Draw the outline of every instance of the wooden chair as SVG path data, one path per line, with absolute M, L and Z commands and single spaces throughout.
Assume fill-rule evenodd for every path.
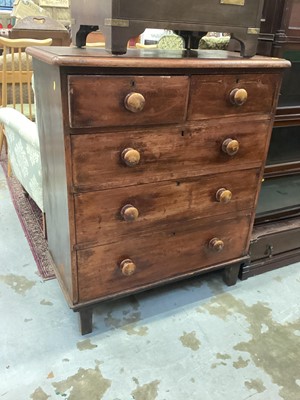
M 2 65 L 2 69 L 0 72 L 1 98 L 1 106 L 13 108 L 19 111 L 32 121 L 35 121 L 35 111 L 31 84 L 32 74 L 32 61 L 30 56 L 25 53 L 25 48 L 31 46 L 48 46 L 52 44 L 52 38 L 42 40 L 30 39 L 11 39 L 0 37 L 0 45 L 3 49 L 2 57 L 1 55 L 0 58 Z M 0 126 L 0 155 L 5 139 L 5 135 L 3 126 Z

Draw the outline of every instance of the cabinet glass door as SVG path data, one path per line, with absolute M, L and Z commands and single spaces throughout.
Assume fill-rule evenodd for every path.
M 282 218 L 293 215 L 300 215 L 300 174 L 295 175 L 285 176 L 265 179 L 262 185 L 257 207 L 256 216 L 256 222 L 264 222 L 268 220 L 273 220 Z
M 300 161 L 300 125 L 298 126 L 292 126 L 274 127 L 272 132 L 272 136 L 269 148 L 267 160 L 266 164 L 269 166 L 279 164 L 294 163 Z
M 300 103 L 300 51 L 294 51 L 290 50 L 283 53 L 282 57 L 291 61 L 291 68 L 287 69 L 284 73 L 280 94 L 279 98 L 278 107 L 299 107 Z

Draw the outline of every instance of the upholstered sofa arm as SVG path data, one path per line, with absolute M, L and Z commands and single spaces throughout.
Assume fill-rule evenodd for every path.
M 39 148 L 39 139 L 38 134 L 37 125 L 20 112 L 12 108 L 6 107 L 0 107 L 0 123 L 4 124 L 7 128 L 12 130 L 18 133 L 22 138 L 24 140 L 38 150 Z

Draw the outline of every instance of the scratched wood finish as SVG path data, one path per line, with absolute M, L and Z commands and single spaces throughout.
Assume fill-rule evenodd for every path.
M 211 216 L 231 214 L 244 210 L 253 210 L 260 169 L 255 170 L 239 171 L 215 175 L 211 175 L 197 178 L 143 185 L 93 192 L 82 193 L 75 196 L 75 215 L 77 230 L 76 234 L 77 240 L 77 247 L 85 247 L 110 243 L 116 243 L 129 237 L 134 238 L 146 232 L 153 232 L 170 227 L 180 221 L 187 221 L 193 219 L 207 219 Z M 126 204 L 130 204 L 138 210 L 139 215 L 136 221 L 125 221 L 120 214 L 121 210 Z M 229 203 L 223 204 L 217 201 L 216 196 L 217 191 L 222 188 L 232 191 L 232 198 Z
M 70 306 L 81 313 L 82 333 L 92 332 L 92 313 L 90 307 L 100 301 L 138 291 L 209 270 L 224 268 L 238 270 L 239 262 L 248 259 L 250 239 L 258 193 L 269 142 L 274 114 L 274 105 L 278 96 L 281 72 L 290 64 L 285 61 L 262 58 L 242 59 L 233 54 L 217 60 L 214 55 L 205 58 L 200 52 L 198 57 L 185 59 L 178 55 L 169 58 L 136 52 L 122 57 L 110 57 L 105 51 L 65 48 L 31 49 L 27 50 L 34 58 L 34 72 L 38 88 L 37 96 L 38 123 L 42 156 L 46 215 L 50 250 L 57 265 L 56 272 Z M 236 86 L 247 91 L 247 102 L 239 107 L 228 103 L 228 95 Z M 227 204 L 219 204 L 214 200 L 216 191 L 223 187 L 232 191 L 232 200 Z M 239 142 L 239 152 L 233 156 L 223 153 L 222 144 L 227 138 Z M 120 211 L 127 203 L 134 207 L 135 221 L 127 222 L 121 219 Z M 134 159 L 137 165 L 129 166 L 121 159 L 125 149 L 131 149 L 126 162 Z M 126 96 L 132 92 L 140 94 L 132 96 L 133 104 L 123 103 Z M 208 244 L 213 240 L 212 244 L 222 251 L 213 252 Z M 234 283 L 237 276 L 235 272 L 227 282 Z
M 118 126 L 152 124 L 180 123 L 184 121 L 186 112 L 189 81 L 188 77 L 184 76 L 112 76 L 75 76 L 68 77 L 69 108 L 70 106 L 70 126 L 76 128 L 85 127 Z M 133 92 L 141 93 L 146 101 L 143 110 L 139 112 L 132 112 L 126 109 L 124 103 L 126 96 Z
M 197 125 L 190 126 L 159 128 L 154 130 L 136 129 L 128 131 L 112 132 L 106 134 L 72 135 L 73 165 L 73 179 L 76 190 L 83 190 L 100 189 L 135 185 L 145 183 L 224 172 L 239 169 L 246 169 L 261 166 L 266 149 L 267 140 L 271 126 L 269 120 L 259 120 L 234 118 L 198 122 Z M 133 148 L 139 151 L 141 156 L 140 163 L 133 167 L 126 166 L 121 159 L 121 152 L 127 148 Z M 235 156 L 229 156 L 222 151 L 222 142 L 228 138 L 237 139 L 240 144 L 240 150 Z
M 184 224 L 180 222 L 168 229 L 150 235 L 138 236 L 134 239 L 130 238 L 116 243 L 78 251 L 79 301 L 87 301 L 127 289 L 138 287 L 147 283 L 154 283 L 169 277 L 169 278 L 195 270 L 200 270 L 208 266 L 236 258 L 246 254 L 247 250 L 247 236 L 250 220 L 249 215 L 235 215 L 233 219 L 220 218 L 212 224 L 210 220 L 206 225 L 197 220 L 189 221 Z M 137 268 L 135 273 L 131 276 L 123 276 L 118 265 L 121 261 L 128 258 L 133 260 Z M 224 241 L 223 251 L 216 253 L 208 249 L 208 243 L 213 237 L 217 237 Z
M 278 78 L 278 74 L 238 74 L 234 75 L 215 75 L 191 76 L 190 95 L 190 104 L 188 114 L 188 120 L 197 120 L 206 119 L 209 117 L 218 117 L 222 116 L 226 117 L 234 115 L 239 116 L 250 114 L 268 114 L 272 113 L 277 102 Z M 248 95 L 247 101 L 242 105 L 238 106 L 231 103 L 230 98 L 231 90 L 244 88 Z
M 45 63 L 52 65 L 60 66 L 61 68 L 70 67 L 74 70 L 77 67 L 81 68 L 81 74 L 87 74 L 89 69 L 93 68 L 102 69 L 104 73 L 117 69 L 119 73 L 126 70 L 127 74 L 138 68 L 144 71 L 154 74 L 158 71 L 162 73 L 173 69 L 173 74 L 187 73 L 191 71 L 198 74 L 220 73 L 224 71 L 224 75 L 232 71 L 238 73 L 242 70 L 246 73 L 251 73 L 254 69 L 259 75 L 267 71 L 271 73 L 276 70 L 280 72 L 291 65 L 289 61 L 277 58 L 270 58 L 262 56 L 257 56 L 241 59 L 240 54 L 236 52 L 199 50 L 195 52 L 193 57 L 183 57 L 181 49 L 177 51 L 157 52 L 150 50 L 128 49 L 127 53 L 119 57 L 112 56 L 104 49 L 95 49 L 91 48 L 81 49 L 73 47 L 52 47 L 41 49 L 33 47 L 26 49 L 29 54 Z

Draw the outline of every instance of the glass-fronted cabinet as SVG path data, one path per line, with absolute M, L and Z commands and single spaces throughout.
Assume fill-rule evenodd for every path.
M 259 196 L 255 221 L 250 248 L 250 264 L 242 266 L 240 275 L 241 280 L 300 260 L 300 0 L 265 0 L 258 49 L 258 54 L 285 58 L 291 61 L 292 67 L 285 72 L 281 89 L 264 175 L 261 191 Z

